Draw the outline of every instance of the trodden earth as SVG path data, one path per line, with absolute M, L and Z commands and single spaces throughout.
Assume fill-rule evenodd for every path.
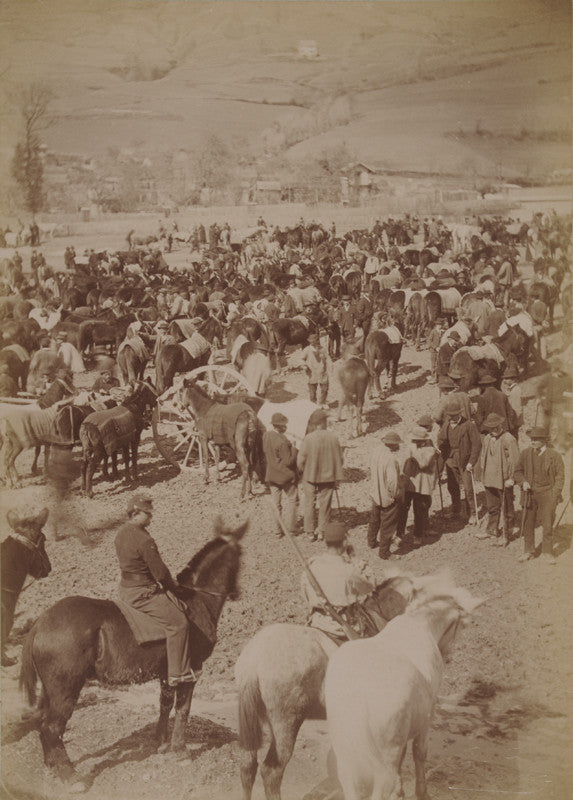
M 476 538 L 477 527 L 456 525 L 448 514 L 449 498 L 443 486 L 444 511 L 437 491 L 433 498 L 430 543 L 414 549 L 411 532 L 393 561 L 381 561 L 365 542 L 369 505 L 368 464 L 383 431 L 392 427 L 405 438 L 420 414 L 430 412 L 438 400 L 438 390 L 429 383 L 429 352 L 404 347 L 396 392 L 381 401 L 366 401 L 364 437 L 350 439 L 348 421 L 337 423 L 333 410 L 330 424 L 345 446 L 345 478 L 340 489 L 337 516 L 347 524 L 358 557 L 365 559 L 378 580 L 393 571 L 421 575 L 448 566 L 459 584 L 485 599 L 459 638 L 446 670 L 431 734 L 427 766 L 429 794 L 437 800 L 483 800 L 490 797 L 566 800 L 573 797 L 573 766 L 571 758 L 573 659 L 571 509 L 567 510 L 557 530 L 558 560 L 554 567 L 537 559 L 518 564 L 523 542 L 514 539 L 507 548 L 495 548 Z M 184 754 L 157 754 L 153 734 L 158 711 L 158 683 L 105 689 L 94 683 L 86 686 L 64 736 L 69 755 L 86 783 L 87 800 L 212 800 L 241 798 L 237 736 L 237 704 L 232 671 L 241 649 L 261 626 L 280 620 L 305 624 L 305 610 L 299 590 L 301 567 L 288 540 L 273 537 L 269 497 L 259 484 L 255 497 L 240 505 L 237 473 L 226 470 L 222 483 L 205 486 L 199 469 L 179 472 L 161 459 L 149 429 L 142 438 L 139 486 L 95 480 L 93 500 L 80 496 L 78 480 L 59 508 L 59 538 L 53 534 L 54 498 L 41 478 L 30 478 L 31 452 L 18 459 L 25 487 L 3 492 L 3 509 L 51 507 L 52 514 L 46 528 L 52 572 L 48 578 L 32 583 L 20 596 L 10 652 L 18 655 L 26 631 L 41 611 L 66 595 L 115 598 L 119 576 L 113 542 L 130 496 L 138 488 L 152 493 L 155 511 L 151 531 L 165 560 L 174 573 L 211 537 L 216 513 L 229 522 L 251 518 L 244 540 L 239 599 L 226 605 L 219 623 L 217 644 L 204 669 L 194 695 Z M 2 796 L 24 800 L 66 797 L 67 788 L 44 767 L 38 734 L 25 719 L 26 706 L 18 688 L 19 665 L 2 670 Z M 283 783 L 283 800 L 324 797 L 319 785 L 327 776 L 328 735 L 325 721 L 304 722 Z M 294 351 L 288 372 L 276 376 L 270 399 L 282 400 L 307 395 L 306 378 Z M 414 794 L 413 764 L 409 753 L 404 762 L 404 790 L 407 798 Z M 299 545 L 307 558 L 325 546 L 299 537 Z M 332 410 L 340 392 L 334 372 L 328 394 Z M 524 430 L 533 423 L 534 402 L 526 405 Z M 77 384 L 89 387 L 95 378 L 94 372 L 81 375 Z M 259 777 L 255 783 L 254 800 L 265 797 Z M 570 472 L 567 464 L 565 491 L 567 497 Z

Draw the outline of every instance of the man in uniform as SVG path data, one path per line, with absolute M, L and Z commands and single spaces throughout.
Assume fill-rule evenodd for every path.
M 115 546 L 121 571 L 119 594 L 121 600 L 136 609 L 148 614 L 165 628 L 169 685 L 174 687 L 181 683 L 197 681 L 197 676 L 193 668 L 198 669 L 202 664 L 194 664 L 190 646 L 190 623 L 184 612 L 177 604 L 176 598 L 167 595 L 176 589 L 176 583 L 160 556 L 155 542 L 146 527 L 152 519 L 153 507 L 152 498 L 144 494 L 135 494 L 127 506 L 128 521 L 119 528 L 115 541 Z
M 364 599 L 375 587 L 366 570 L 366 565 L 354 558 L 353 549 L 349 547 L 345 525 L 340 522 L 330 522 L 325 526 L 324 535 L 326 551 L 311 558 L 308 566 L 329 603 L 339 612 L 353 603 Z M 301 584 L 303 595 L 309 607 L 310 613 L 309 624 L 337 638 L 346 639 L 346 635 L 341 625 L 329 615 L 326 609 L 324 597 L 318 593 L 305 572 L 302 576 Z

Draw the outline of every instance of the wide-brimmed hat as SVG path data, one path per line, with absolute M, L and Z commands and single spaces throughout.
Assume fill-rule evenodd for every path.
M 383 442 L 386 444 L 399 444 L 403 441 L 399 434 L 394 431 L 388 431 L 381 437 Z
M 505 369 L 503 373 L 503 378 L 515 378 L 519 377 L 519 373 L 516 365 L 509 364 Z
M 346 538 L 347 532 L 346 526 L 342 522 L 334 521 L 325 525 L 323 535 L 324 543 L 340 543 Z
M 450 388 L 456 388 L 456 385 L 453 379 L 448 375 L 442 375 L 439 377 L 438 384 L 439 388 L 443 389 Z
M 127 507 L 127 513 L 130 514 L 136 511 L 144 511 L 149 513 L 153 511 L 153 500 L 151 496 L 143 493 L 136 493 L 129 501 Z
M 481 385 L 493 384 L 497 381 L 496 377 L 487 373 L 485 373 L 478 377 L 478 384 Z
M 426 428 L 432 429 L 434 422 L 430 415 L 424 415 L 418 419 L 416 424 L 421 427 Z
M 547 441 L 550 437 L 550 433 L 548 429 L 540 426 L 535 426 L 527 431 L 528 437 L 532 440 L 540 440 Z
M 452 416 L 463 415 L 463 407 L 461 402 L 457 398 L 453 398 L 446 406 L 444 410 L 447 415 Z
M 273 426 L 284 425 L 288 425 L 288 418 L 283 414 L 279 412 L 275 412 L 271 418 L 271 423 Z
M 486 418 L 482 425 L 488 429 L 494 429 L 505 424 L 505 419 L 500 415 L 492 411 Z
M 429 436 L 429 432 L 426 428 L 419 426 L 414 426 L 410 436 L 411 441 L 423 441 L 427 440 Z

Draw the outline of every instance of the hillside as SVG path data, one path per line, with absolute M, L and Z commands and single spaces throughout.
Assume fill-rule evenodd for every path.
M 113 2 L 109 0 L 53 0 L 48 5 L 34 0 L 9 0 L 0 7 L 2 46 L 0 73 L 5 89 L 34 80 L 45 80 L 56 92 L 52 124 L 44 136 L 49 149 L 100 155 L 112 147 L 134 147 L 149 152 L 197 148 L 210 130 L 229 140 L 238 151 L 297 159 L 343 142 L 358 159 L 384 162 L 388 167 L 464 173 L 535 176 L 570 167 L 571 73 L 570 5 L 566 2 L 374 2 Z M 17 128 L 8 100 L 3 156 L 10 154 Z M 299 57 L 298 46 L 301 39 L 315 39 L 319 54 L 315 61 Z

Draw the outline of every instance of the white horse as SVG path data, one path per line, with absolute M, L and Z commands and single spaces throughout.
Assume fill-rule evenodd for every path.
M 402 796 L 401 767 L 408 741 L 412 739 L 416 779 L 416 797 L 420 800 L 428 800 L 425 775 L 425 763 L 431 717 L 441 680 L 444 664 L 462 621 L 480 602 L 463 589 L 457 588 L 447 579 L 433 577 L 403 614 L 396 617 L 374 638 L 345 643 L 330 659 L 325 677 L 325 699 L 330 736 L 337 763 L 338 775 L 346 800 L 362 800 L 365 796 L 375 800 L 396 800 Z

